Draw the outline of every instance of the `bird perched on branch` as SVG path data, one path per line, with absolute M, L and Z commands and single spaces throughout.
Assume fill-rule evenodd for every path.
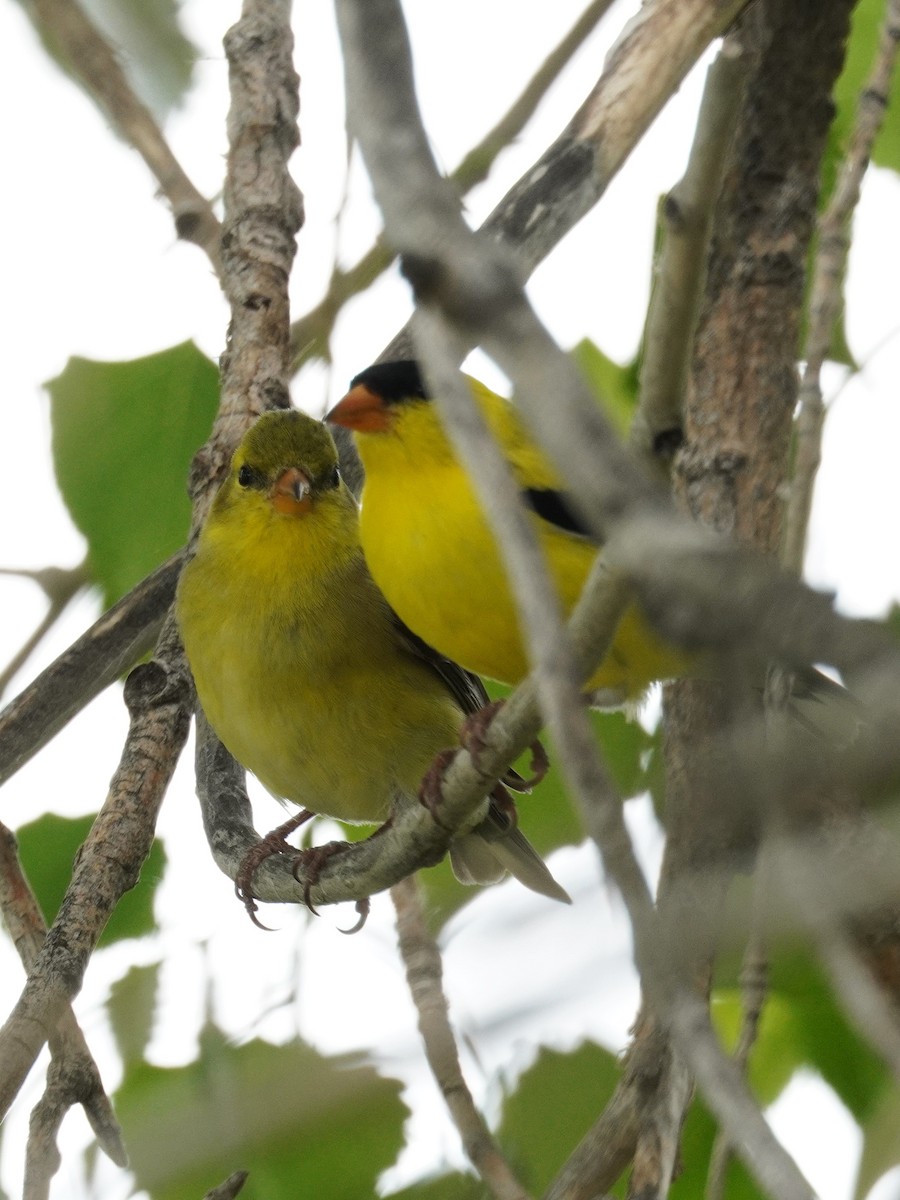
M 432 651 L 404 627 L 371 578 L 360 547 L 357 504 L 341 478 L 334 441 L 324 425 L 294 410 L 264 413 L 244 437 L 201 532 L 195 557 L 185 566 L 178 589 L 177 616 L 200 702 L 213 730 L 236 759 L 253 772 L 273 795 L 315 813 L 353 823 L 386 822 L 397 806 L 415 803 L 423 777 L 437 755 L 457 743 L 465 719 L 488 700 L 481 681 Z M 456 837 L 449 850 L 455 873 L 464 882 L 494 883 L 507 869 L 533 890 L 564 901 L 569 899 L 516 826 L 511 798 L 499 786 L 482 804 L 469 829 Z
M 361 517 L 361 539 L 371 573 L 400 618 L 430 645 L 479 674 L 514 685 L 528 673 L 529 665 L 515 603 L 494 535 L 471 480 L 447 436 L 416 361 L 397 361 L 374 364 L 353 379 L 351 389 L 325 419 L 352 430 L 365 472 Z M 566 616 L 571 612 L 600 548 L 568 502 L 560 478 L 525 429 L 511 404 L 471 377 L 466 377 L 477 405 L 504 454 L 518 484 Z M 638 697 L 652 681 L 684 673 L 685 658 L 663 643 L 632 605 L 623 616 L 608 654 L 586 684 L 587 689 L 610 691 L 625 700 Z

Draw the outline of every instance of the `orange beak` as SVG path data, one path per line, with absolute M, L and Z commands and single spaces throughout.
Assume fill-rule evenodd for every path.
M 325 417 L 325 421 L 362 433 L 376 433 L 385 431 L 390 425 L 390 412 L 382 397 L 373 392 L 363 384 L 356 384 Z
M 298 516 L 309 512 L 312 508 L 311 485 L 309 478 L 297 468 L 287 468 L 277 479 L 269 494 L 273 507 L 283 515 Z

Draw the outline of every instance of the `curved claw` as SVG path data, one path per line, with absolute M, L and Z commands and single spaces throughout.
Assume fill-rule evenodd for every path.
M 460 741 L 470 754 L 476 767 L 479 759 L 486 747 L 488 731 L 493 721 L 506 701 L 501 699 L 488 703 L 467 718 L 461 730 Z M 511 769 L 503 775 L 503 784 L 517 792 L 527 792 L 541 782 L 549 769 L 549 759 L 545 749 L 539 739 L 530 742 L 532 778 L 524 779 L 515 771 Z
M 252 888 L 253 878 L 260 865 L 268 858 L 275 854 L 295 854 L 296 850 L 287 841 L 287 836 L 313 817 L 313 812 L 303 809 L 268 834 L 248 850 L 240 864 L 234 880 L 235 894 L 240 899 L 253 923 L 262 930 L 273 931 L 261 923 L 255 915 L 258 909 Z
M 354 925 L 348 929 L 340 929 L 339 932 L 346 935 L 350 935 L 360 932 L 365 925 L 369 915 L 371 905 L 368 897 L 357 900 L 355 908 L 359 915 L 358 919 Z
M 531 777 L 522 781 L 522 788 L 529 791 L 535 787 L 543 780 L 550 768 L 550 760 L 545 748 L 537 737 L 530 744 L 529 748 L 531 753 L 530 766 L 532 773 Z
M 313 906 L 310 896 L 311 888 L 318 882 L 322 868 L 331 857 L 348 849 L 349 844 L 345 842 L 332 841 L 322 845 L 295 852 L 292 873 L 295 880 L 304 887 L 304 902 L 309 911 L 314 915 L 319 915 L 317 909 Z M 300 867 L 304 867 L 305 881 L 300 879 L 297 872 Z

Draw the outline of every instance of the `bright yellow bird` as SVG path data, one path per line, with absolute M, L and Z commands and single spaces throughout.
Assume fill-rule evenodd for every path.
M 244 437 L 201 532 L 196 554 L 182 572 L 177 595 L 177 616 L 200 702 L 216 734 L 235 758 L 255 774 L 272 794 L 310 811 L 354 823 L 384 822 L 399 805 L 416 803 L 422 779 L 437 753 L 457 744 L 464 720 L 488 699 L 480 681 L 434 653 L 406 630 L 371 579 L 360 547 L 357 504 L 340 477 L 334 442 L 325 426 L 297 411 L 265 413 Z M 487 797 L 470 831 L 455 838 L 450 853 L 455 873 L 464 882 L 494 882 L 506 868 L 530 888 L 557 899 L 569 900 L 502 805 Z
M 361 515 L 361 539 L 371 573 L 400 618 L 430 645 L 478 674 L 515 685 L 528 673 L 529 666 L 514 601 L 495 539 L 469 476 L 449 442 L 415 361 L 398 361 L 374 365 L 354 378 L 349 392 L 325 419 L 353 430 L 365 473 Z M 515 475 L 566 615 L 572 610 L 599 550 L 566 499 L 558 475 L 529 436 L 510 403 L 467 376 L 475 400 Z M 633 606 L 625 612 L 608 655 L 586 685 L 589 690 L 609 689 L 623 700 L 639 696 L 650 682 L 684 673 L 686 659 L 661 641 Z

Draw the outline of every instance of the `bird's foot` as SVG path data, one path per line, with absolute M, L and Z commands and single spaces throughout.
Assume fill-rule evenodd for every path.
M 250 918 L 256 926 L 267 931 L 272 931 L 259 921 L 256 915 L 258 908 L 252 888 L 253 878 L 260 865 L 268 858 L 275 854 L 285 854 L 296 856 L 297 850 L 286 841 L 287 837 L 303 824 L 315 815 L 306 809 L 299 812 L 265 836 L 244 855 L 237 872 L 234 883 L 236 895 L 242 902 Z
M 443 801 L 443 779 L 445 771 L 455 757 L 457 752 L 454 748 L 441 751 L 437 754 L 426 772 L 419 789 L 419 799 L 423 806 L 428 810 L 436 824 L 444 828 L 439 815 L 439 811 Z
M 506 702 L 501 699 L 487 704 L 468 717 L 463 725 L 460 736 L 461 743 L 469 752 L 476 767 L 479 768 L 479 759 L 486 747 L 488 731 L 497 714 Z M 539 739 L 530 742 L 532 778 L 524 779 L 515 771 L 511 769 L 504 775 L 503 780 L 506 786 L 517 792 L 527 792 L 540 783 L 549 769 L 549 760 L 546 752 Z
M 318 882 L 323 866 L 334 856 L 350 848 L 350 843 L 339 841 L 332 841 L 321 846 L 309 848 L 294 854 L 293 874 L 296 880 L 304 886 L 304 902 L 312 915 L 319 915 L 310 898 L 311 888 Z M 370 901 L 367 896 L 356 901 L 355 908 L 358 915 L 357 921 L 351 928 L 339 931 L 345 934 L 353 934 L 358 932 L 364 927 L 370 911 Z M 305 878 L 301 881 L 297 872 L 302 866 Z M 382 831 L 382 826 L 373 836 Z
M 314 915 L 319 914 L 311 901 L 310 895 L 312 887 L 318 882 L 324 865 L 334 856 L 349 849 L 349 843 L 342 841 L 331 841 L 320 846 L 316 846 L 294 852 L 294 861 L 292 871 L 295 880 L 303 886 L 303 900 L 310 912 Z M 298 872 L 302 867 L 304 874 L 304 880 L 299 877 Z

